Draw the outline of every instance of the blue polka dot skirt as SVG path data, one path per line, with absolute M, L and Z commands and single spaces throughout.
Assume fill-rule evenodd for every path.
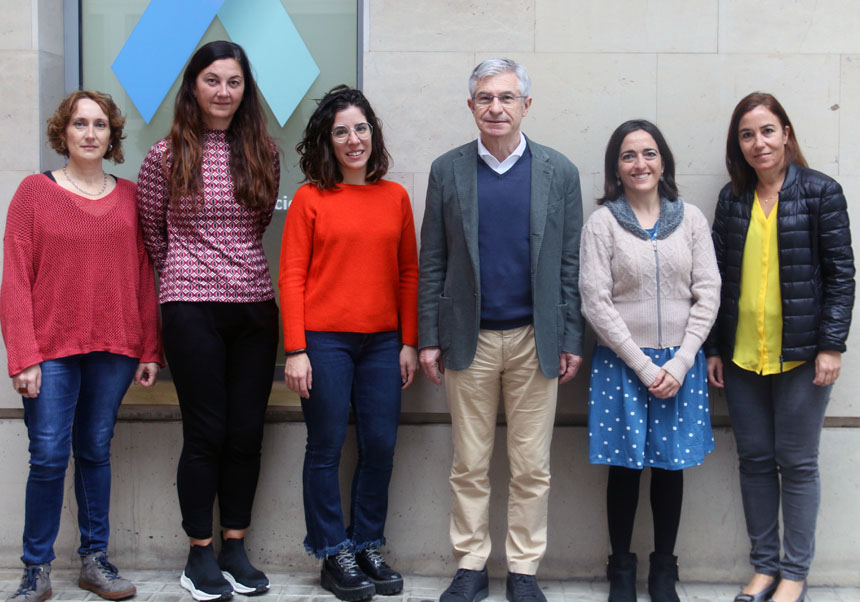
M 668 399 L 659 399 L 648 393 L 647 388 L 630 368 L 608 347 L 597 345 L 592 358 L 589 394 L 589 463 L 621 466 L 640 470 L 647 466 L 670 470 L 678 470 L 703 463 L 704 457 L 715 448 L 708 405 L 707 368 L 704 353 L 699 351 L 676 396 Z M 673 357 L 678 347 L 662 349 L 642 349 L 659 367 Z

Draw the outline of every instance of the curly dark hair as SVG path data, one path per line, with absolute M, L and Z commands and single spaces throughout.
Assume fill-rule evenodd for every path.
M 69 157 L 69 152 L 65 137 L 65 131 L 69 124 L 74 113 L 78 101 L 82 99 L 89 99 L 96 103 L 107 116 L 110 129 L 109 147 L 103 158 L 112 161 L 117 164 L 123 163 L 122 140 L 126 137 L 123 132 L 125 118 L 111 96 L 97 91 L 75 91 L 64 98 L 55 112 L 47 121 L 47 138 L 52 149 L 65 157 Z
M 775 115 L 783 128 L 788 127 L 788 134 L 785 146 L 785 167 L 794 162 L 806 168 L 807 163 L 800 149 L 794 129 L 785 110 L 779 102 L 772 94 L 760 92 L 753 92 L 741 99 L 733 111 L 727 135 L 726 154 L 726 166 L 730 176 L 733 193 L 737 196 L 754 187 L 757 181 L 757 177 L 754 170 L 747 162 L 740 147 L 739 138 L 739 125 L 741 120 L 747 113 L 760 106 L 764 107 Z
M 202 139 L 204 127 L 203 115 L 194 94 L 198 74 L 214 62 L 223 59 L 235 59 L 241 66 L 245 86 L 242 100 L 234 115 L 226 132 L 226 139 L 230 147 L 230 167 L 236 201 L 245 207 L 260 209 L 270 207 L 276 200 L 278 175 L 273 172 L 273 154 L 278 152 L 276 144 L 267 133 L 266 121 L 249 61 L 242 47 L 230 41 L 214 41 L 206 44 L 196 51 L 185 70 L 181 86 L 175 100 L 173 120 L 169 134 L 170 152 L 165 154 L 171 203 L 175 203 L 184 196 L 199 196 L 202 190 L 202 166 L 203 152 Z
M 614 200 L 622 196 L 624 187 L 619 183 L 617 175 L 618 164 L 621 146 L 626 136 L 636 131 L 644 131 L 654 138 L 664 166 L 663 176 L 658 185 L 658 192 L 661 198 L 665 198 L 670 201 L 676 201 L 679 195 L 675 179 L 675 165 L 673 156 L 667 142 L 655 124 L 643 119 L 636 119 L 627 121 L 618 126 L 611 136 L 606 148 L 604 170 L 605 177 L 604 186 L 604 195 L 597 200 L 598 205 L 607 201 Z
M 343 177 L 335 155 L 331 134 L 336 113 L 353 106 L 361 110 L 365 118 L 372 128 L 372 141 L 371 154 L 368 160 L 366 180 L 370 184 L 383 178 L 388 171 L 391 159 L 385 147 L 381 122 L 375 114 L 369 102 L 362 92 L 345 85 L 339 85 L 332 89 L 320 100 L 305 129 L 302 140 L 297 144 L 296 149 L 300 156 L 299 166 L 305 176 L 302 182 L 308 182 L 317 186 L 320 190 L 337 188 Z

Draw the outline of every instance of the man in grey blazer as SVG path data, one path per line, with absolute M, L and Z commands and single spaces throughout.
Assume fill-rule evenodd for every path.
M 488 524 L 490 488 L 488 473 L 500 397 L 504 402 L 510 472 L 506 553 L 508 569 L 507 598 L 513 602 L 545 599 L 534 576 L 546 549 L 550 471 L 549 454 L 559 385 L 574 377 L 582 360 L 583 323 L 578 292 L 578 256 L 582 214 L 580 184 L 577 168 L 560 153 L 529 140 L 519 130 L 531 104 L 529 76 L 523 67 L 510 59 L 495 58 L 480 63 L 470 76 L 468 105 L 480 131 L 479 139 L 437 157 L 431 168 L 422 229 L 419 278 L 419 336 L 420 360 L 425 376 L 438 385 L 444 380 L 451 415 L 454 452 L 450 481 L 453 494 L 450 534 L 459 570 L 440 602 L 474 602 L 488 595 L 486 563 L 491 547 Z

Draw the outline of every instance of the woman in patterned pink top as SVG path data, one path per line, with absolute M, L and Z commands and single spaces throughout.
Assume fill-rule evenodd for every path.
M 185 532 L 190 540 L 190 552 L 180 583 L 197 600 L 227 599 L 234 593 L 255 594 L 268 590 L 268 578 L 250 564 L 243 547 L 258 479 L 264 416 L 271 390 L 278 335 L 278 312 L 261 238 L 272 217 L 279 184 L 278 149 L 266 132 L 265 120 L 248 59 L 240 46 L 224 40 L 203 45 L 191 58 L 176 98 L 170 136 L 152 146 L 139 173 L 138 202 L 145 243 L 159 274 L 164 345 L 182 413 L 184 441 L 177 474 L 177 487 Z M 219 501 L 222 544 L 217 560 L 212 547 L 213 507 L 217 495 Z

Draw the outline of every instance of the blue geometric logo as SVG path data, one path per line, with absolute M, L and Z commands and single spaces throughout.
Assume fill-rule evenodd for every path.
M 149 123 L 205 32 L 217 15 L 232 40 L 244 48 L 253 66 L 258 87 L 281 126 L 285 124 L 320 72 L 316 64 L 280 0 L 152 0 L 112 65 L 112 69 L 146 123 Z

